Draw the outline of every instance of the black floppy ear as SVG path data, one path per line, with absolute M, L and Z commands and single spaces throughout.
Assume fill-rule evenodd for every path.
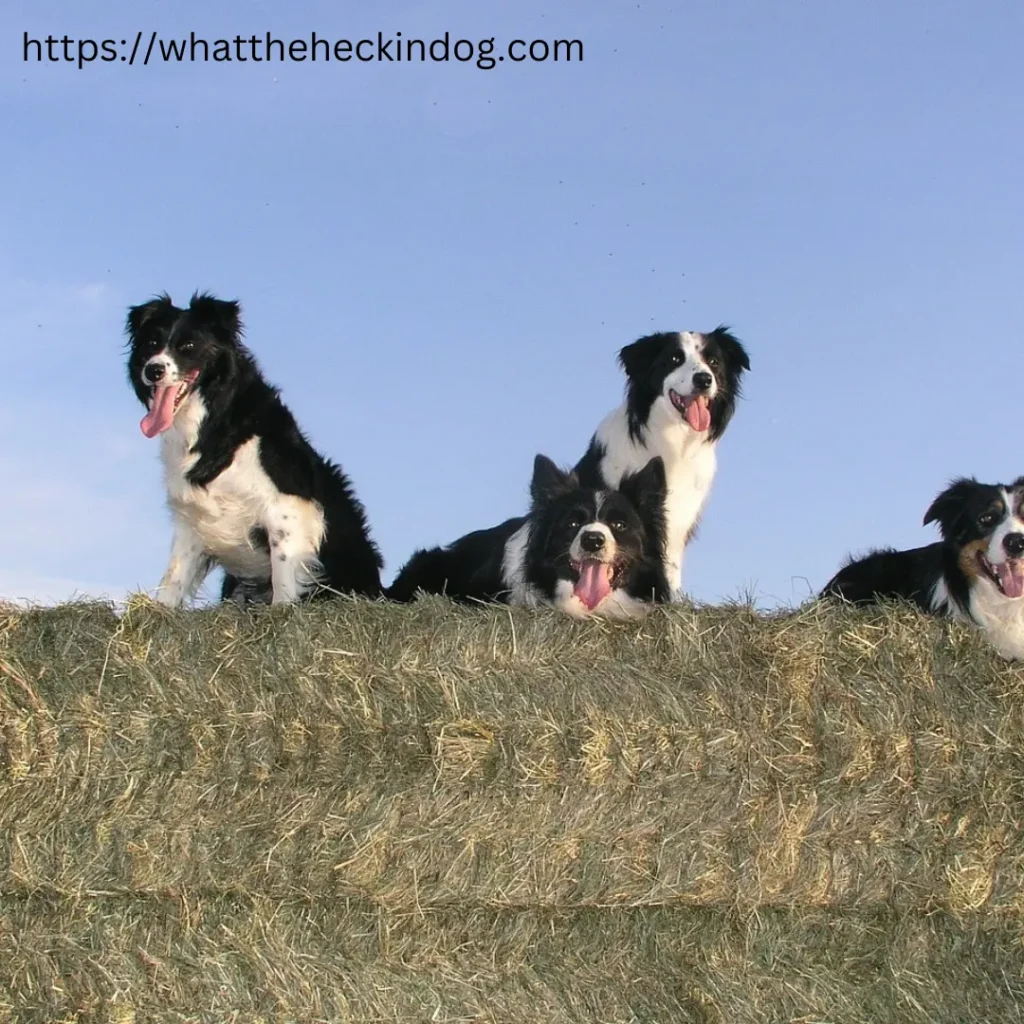
M 941 534 L 945 540 L 954 532 L 966 500 L 977 485 L 977 481 L 971 478 L 960 478 L 951 482 L 949 486 L 933 500 L 923 519 L 923 525 L 928 525 L 934 522 L 938 523 Z
M 530 490 L 532 501 L 536 504 L 545 503 L 573 490 L 579 485 L 575 473 L 562 471 L 551 459 L 539 453 L 535 458 Z
M 209 331 L 220 341 L 238 345 L 243 331 L 240 302 L 233 300 L 221 300 L 208 293 L 194 293 L 190 301 L 189 309 L 197 326 Z
M 722 351 L 727 363 L 736 373 L 750 370 L 750 364 L 749 357 L 742 343 L 726 325 L 720 325 L 712 331 L 710 336 L 716 339 Z
M 129 307 L 125 325 L 125 331 L 131 344 L 136 341 L 147 325 L 155 319 L 159 319 L 170 313 L 177 312 L 169 295 L 162 293 L 146 303 Z
M 638 380 L 643 378 L 650 372 L 655 361 L 663 349 L 666 335 L 662 334 L 657 334 L 641 338 L 620 350 L 618 360 L 621 366 L 630 380 Z

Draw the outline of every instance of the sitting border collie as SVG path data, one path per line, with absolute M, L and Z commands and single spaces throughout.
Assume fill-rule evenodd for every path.
M 510 519 L 497 526 L 470 533 L 447 547 L 416 551 L 386 593 L 394 601 L 412 601 L 418 591 L 445 595 L 457 601 L 497 602 L 534 607 L 549 604 L 574 617 L 636 618 L 648 611 L 652 602 L 666 602 L 670 594 L 660 555 L 663 539 L 664 463 L 653 458 L 641 471 L 624 477 L 617 492 L 582 488 L 574 472 L 564 472 L 542 454 L 535 457 L 529 516 Z
M 168 502 L 174 520 L 170 562 L 159 587 L 158 600 L 175 608 L 193 596 L 215 563 L 226 569 L 225 593 L 241 587 L 269 592 L 273 603 L 290 603 L 305 597 L 340 592 L 379 596 L 382 559 L 369 534 L 364 511 L 343 472 L 313 449 L 275 389 L 264 380 L 250 351 L 243 345 L 239 303 L 196 293 L 185 310 L 176 306 L 166 294 L 129 309 L 126 326 L 129 343 L 128 375 L 137 396 L 147 410 L 140 427 L 147 438 L 162 437 L 161 451 Z
M 907 600 L 925 611 L 978 626 L 999 653 L 1007 659 L 1024 659 L 1024 476 L 1011 484 L 985 484 L 964 477 L 955 481 L 934 500 L 924 518 L 924 524 L 938 523 L 942 541 L 910 550 L 879 549 L 847 562 L 822 590 L 821 597 L 837 597 L 858 605 L 896 598 Z
M 710 332 L 661 332 L 644 337 L 620 350 L 619 361 L 627 377 L 626 400 L 602 420 L 576 470 L 584 487 L 617 487 L 625 474 L 639 471 L 654 455 L 663 459 L 666 477 L 664 570 L 677 599 L 681 595 L 684 552 L 696 529 L 716 472 L 716 446 L 734 413 L 744 371 L 750 371 L 749 358 L 741 342 L 723 325 Z

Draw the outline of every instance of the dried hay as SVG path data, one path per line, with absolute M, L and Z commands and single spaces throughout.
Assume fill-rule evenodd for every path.
M 787 615 L 763 616 L 743 607 L 662 610 L 640 624 L 577 623 L 546 613 L 459 609 L 438 598 L 403 607 L 343 600 L 317 608 L 170 612 L 138 599 L 120 617 L 101 604 L 33 610 L 0 609 L 0 1020 L 462 1021 L 749 1022 L 1011 1021 L 1024 1019 L 1024 772 L 1023 671 L 998 659 L 976 634 L 892 606 L 861 613 L 817 604 Z

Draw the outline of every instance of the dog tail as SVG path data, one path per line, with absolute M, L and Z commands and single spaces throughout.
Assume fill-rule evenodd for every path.
M 450 583 L 452 579 L 453 561 L 451 552 L 440 547 L 417 550 L 400 571 L 391 586 L 386 590 L 385 595 L 389 600 L 406 603 L 414 600 L 418 592 L 442 595 L 448 594 L 451 589 Z

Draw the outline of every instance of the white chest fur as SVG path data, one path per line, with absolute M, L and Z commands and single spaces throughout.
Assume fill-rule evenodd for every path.
M 971 618 L 967 617 L 950 598 L 944 582 L 940 581 L 934 589 L 930 604 L 935 611 L 945 607 L 950 617 L 958 621 L 965 622 L 982 630 L 986 638 L 1000 656 L 1008 660 L 1024 660 L 1024 599 L 1009 600 L 996 593 L 995 589 L 986 582 L 978 583 L 971 589 L 970 604 Z
M 175 426 L 163 437 L 162 456 L 168 504 L 176 519 L 183 521 L 201 541 L 205 552 L 233 572 L 242 576 L 270 578 L 270 561 L 267 549 L 253 547 L 252 531 L 263 525 L 267 511 L 278 493 L 259 463 L 259 438 L 252 438 L 238 449 L 231 464 L 206 487 L 195 487 L 187 481 L 186 474 L 195 464 L 196 456 L 189 451 L 188 438 Z
M 170 564 L 161 585 L 161 599 L 173 605 L 180 604 L 197 587 L 206 560 L 212 559 L 239 577 L 272 581 L 275 602 L 296 600 L 314 584 L 319 568 L 318 555 L 325 531 L 324 513 L 316 502 L 281 492 L 263 469 L 260 459 L 260 438 L 252 438 L 237 449 L 230 464 L 205 487 L 192 486 L 186 476 L 199 459 L 192 449 L 206 411 L 199 395 L 188 399 L 163 437 L 161 451 L 168 505 L 174 517 L 175 531 Z M 258 528 L 266 532 L 269 548 L 253 543 L 253 534 Z
M 1024 660 L 1024 599 L 1009 600 L 996 594 L 994 587 L 984 584 L 973 588 L 970 604 L 972 614 L 983 630 L 987 639 L 1001 656 L 1009 660 Z
M 717 466 L 715 446 L 707 442 L 706 435 L 696 433 L 676 417 L 670 419 L 659 414 L 658 402 L 640 444 L 629 434 L 625 405 L 614 411 L 602 422 L 595 434 L 607 451 L 600 466 L 607 486 L 618 487 L 624 475 L 639 472 L 654 456 L 661 456 L 665 465 L 667 490 L 666 503 L 666 541 L 665 566 L 670 586 L 681 589 L 683 563 L 687 537 L 695 526 L 711 489 Z

